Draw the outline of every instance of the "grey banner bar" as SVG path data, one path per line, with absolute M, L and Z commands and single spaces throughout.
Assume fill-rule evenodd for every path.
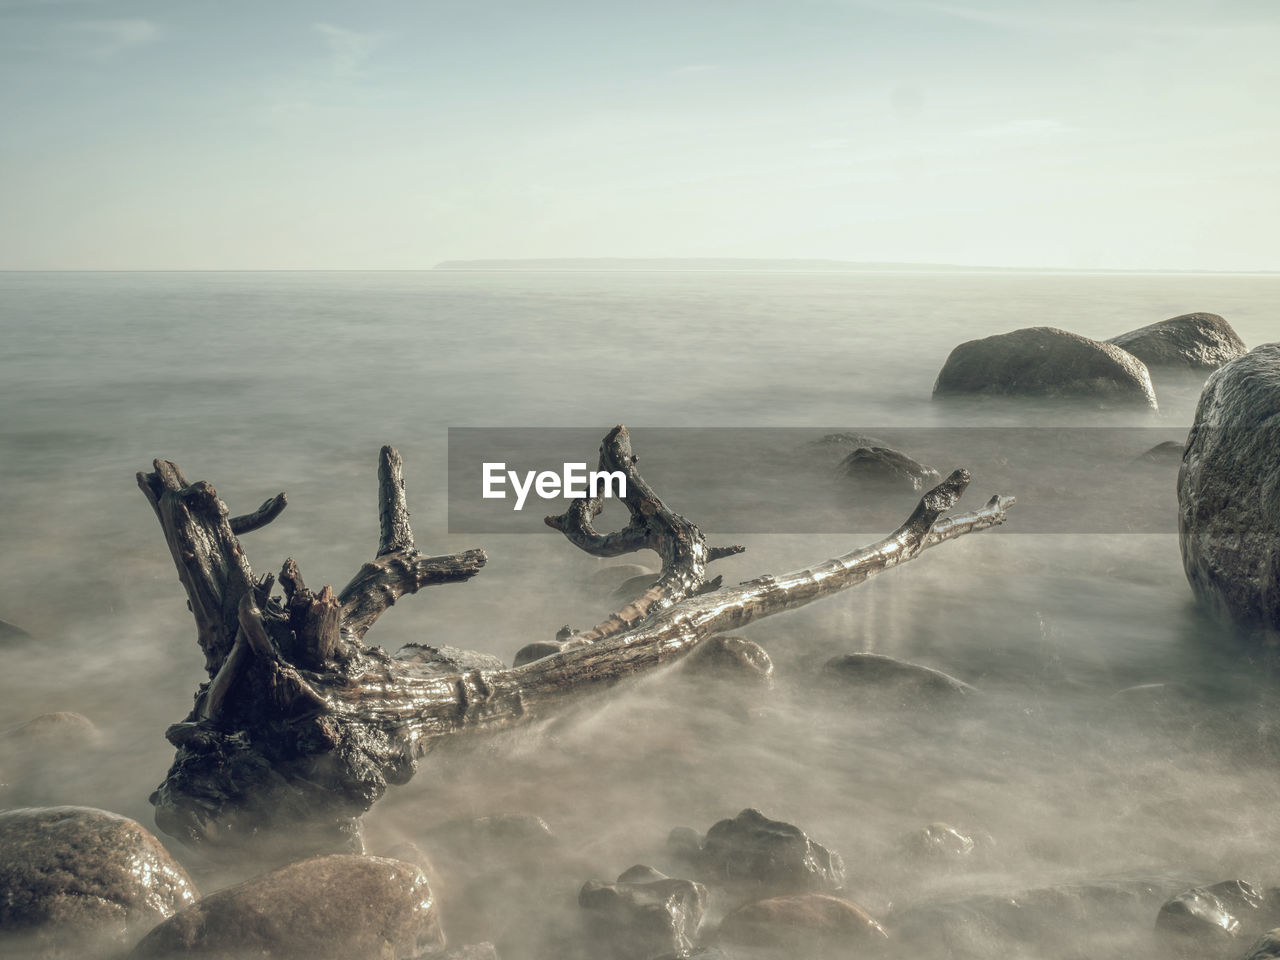
M 1029 427 L 808 429 L 804 428 L 647 428 L 630 430 L 641 473 L 670 507 L 714 533 L 888 533 L 906 518 L 921 494 L 901 472 L 905 462 L 880 450 L 891 450 L 945 475 L 962 466 L 974 476 L 960 508 L 981 506 L 995 492 L 1018 498 L 1003 533 L 1176 533 L 1176 480 L 1186 427 Z M 541 518 L 562 512 L 570 501 L 561 495 L 539 496 L 537 476 L 543 473 L 542 493 L 563 485 L 566 463 L 574 488 L 585 488 L 586 474 L 597 469 L 598 448 L 608 428 L 449 428 L 449 533 L 550 533 Z M 625 506 L 609 500 L 597 525 L 602 531 L 626 524 Z M 487 464 L 491 497 L 484 497 Z M 527 492 L 518 511 L 519 487 Z

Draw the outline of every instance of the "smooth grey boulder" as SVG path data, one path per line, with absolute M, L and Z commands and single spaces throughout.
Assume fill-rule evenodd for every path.
M 1185 449 L 1184 443 L 1174 441 L 1165 441 L 1150 448 L 1134 459 L 1141 462 L 1161 464 L 1174 464 L 1181 462 Z
M 813 841 L 799 828 L 786 822 L 771 820 L 755 809 L 748 808 L 732 819 L 722 820 L 712 826 L 696 850 L 685 846 L 683 852 L 692 863 L 698 878 L 707 882 L 754 890 L 758 896 L 839 890 L 845 881 L 845 867 L 840 855 Z M 673 850 L 677 849 L 673 844 L 677 831 L 668 842 Z M 687 841 L 686 832 L 680 831 L 679 836 Z
M 858 482 L 860 486 L 919 491 L 935 485 L 941 481 L 941 474 L 936 470 L 899 451 L 884 446 L 858 447 L 842 460 L 837 469 L 838 474 Z
M 32 639 L 32 635 L 27 631 L 13 623 L 0 619 L 0 642 L 24 642 Z
M 1184 891 L 1165 903 L 1157 915 L 1155 927 L 1165 948 L 1179 954 L 1201 956 L 1226 955 L 1242 940 L 1249 940 L 1275 919 L 1264 895 L 1245 881 L 1234 880 Z
M 591 880 L 583 886 L 579 895 L 579 905 L 589 912 L 591 930 L 595 938 L 607 944 L 616 955 L 642 960 L 669 953 L 684 956 L 691 950 L 705 911 L 707 891 L 703 885 L 689 880 L 668 877 L 651 867 L 638 865 L 627 870 L 613 883 Z
M 130 946 L 149 929 L 195 901 L 198 894 L 184 870 L 151 833 L 134 820 L 95 808 L 65 806 L 38 808 L 22 808 L 0 812 L 0 955 L 27 953 L 34 957 L 83 960 L 115 954 Z
M 1177 481 L 1179 539 L 1185 573 L 1195 596 L 1210 608 L 1245 626 L 1280 631 L 1280 343 L 1262 345 L 1210 375 L 1199 401 Z
M 205 897 L 158 926 L 138 944 L 129 959 L 184 957 L 224 960 L 238 960 L 243 957 L 309 960 L 353 960 L 357 958 L 408 960 L 446 946 L 435 899 L 423 870 L 403 861 L 346 854 L 315 857 L 283 867 Z
M 1247 349 L 1244 343 L 1223 317 L 1210 313 L 1197 312 L 1183 315 L 1148 325 L 1110 338 L 1107 342 L 1121 348 L 1139 359 L 1149 367 L 1160 366 L 1186 367 L 1197 370 L 1214 369 L 1246 353 Z
M 763 945 L 799 950 L 838 946 L 844 949 L 863 947 L 887 940 L 888 935 L 883 926 L 862 907 L 853 901 L 825 894 L 806 893 L 765 899 L 744 905 L 726 915 L 719 928 L 718 939 L 722 942 L 747 946 Z
M 1087 398 L 1118 403 L 1135 403 L 1158 407 L 1148 368 L 1142 361 L 1117 346 L 1051 327 L 1032 327 L 962 343 L 950 353 L 935 383 L 932 396 L 997 395 Z
M 824 664 L 823 677 L 828 681 L 854 685 L 877 694 L 911 698 L 930 697 L 958 698 L 977 694 L 976 688 L 939 670 L 884 655 L 865 652 L 859 652 L 833 658 Z

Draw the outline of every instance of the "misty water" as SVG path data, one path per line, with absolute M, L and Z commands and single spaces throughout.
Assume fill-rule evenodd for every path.
M 617 603 L 591 579 L 602 565 L 541 525 L 542 509 L 527 510 L 528 533 L 447 533 L 448 427 L 631 427 L 644 470 L 646 428 L 787 427 L 778 443 L 839 430 L 997 426 L 1136 426 L 1182 441 L 1203 379 L 1156 376 L 1159 412 L 1044 402 L 933 403 L 932 381 L 959 341 L 1038 324 L 1101 338 L 1192 310 L 1222 313 L 1250 347 L 1276 338 L 1280 278 L 1240 276 L 928 273 L 428 272 L 420 273 L 0 274 L 0 617 L 29 631 L 33 640 L 0 639 L 0 729 L 55 710 L 84 713 L 101 731 L 94 748 L 8 758 L 0 806 L 84 803 L 153 823 L 147 798 L 173 759 L 163 729 L 186 716 L 204 672 L 192 621 L 156 519 L 133 478 L 159 456 L 212 483 L 235 514 L 284 489 L 291 505 L 271 526 L 242 538 L 250 563 L 263 574 L 293 556 L 309 584 L 344 584 L 377 547 L 376 452 L 386 442 L 402 451 L 418 547 L 436 554 L 482 546 L 490 563 L 471 583 L 432 588 L 395 605 L 365 639 L 390 651 L 413 640 L 469 647 L 510 659 L 524 643 L 597 622 Z M 366 818 L 367 848 L 376 854 L 445 820 L 515 812 L 544 817 L 573 865 L 554 883 L 492 883 L 444 894 L 452 940 L 495 939 L 507 958 L 565 955 L 580 884 L 643 863 L 684 876 L 665 843 L 673 826 L 705 829 L 749 806 L 798 826 L 846 859 L 849 891 L 920 957 L 1132 957 L 1158 954 L 1151 930 L 1161 898 L 1190 884 L 1240 878 L 1280 884 L 1274 853 L 1280 838 L 1276 676 L 1265 656 L 1194 609 L 1173 534 L 1019 532 L 1016 506 L 1006 528 L 951 542 L 840 596 L 748 628 L 776 663 L 773 693 L 733 694 L 663 673 L 610 691 L 561 724 L 529 728 L 426 757 L 414 781 L 389 793 Z M 818 682 L 824 661 L 856 650 L 888 654 L 944 670 L 982 691 L 960 707 L 911 708 Z M 788 506 L 802 531 L 806 505 L 776 486 L 774 534 L 707 528 L 711 542 L 743 542 L 748 552 L 716 564 L 727 582 L 804 566 L 884 535 L 787 533 Z M 975 855 L 952 864 L 911 857 L 901 838 L 937 820 L 981 835 Z M 205 893 L 253 870 L 208 864 L 165 837 Z M 667 470 L 709 500 L 738 481 L 691 462 Z M 1022 904 L 1016 921 L 956 901 L 986 895 Z M 979 478 L 965 502 L 1024 491 L 984 489 Z M 512 873 L 529 857 L 511 848 Z

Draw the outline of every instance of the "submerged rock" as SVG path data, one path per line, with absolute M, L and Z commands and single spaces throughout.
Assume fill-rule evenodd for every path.
M 478 670 L 506 670 L 506 664 L 498 657 L 476 651 L 445 645 L 437 646 L 413 642 L 401 647 L 394 655 L 395 659 L 409 661 L 425 665 L 433 673 L 444 675 L 460 674 Z
M 911 854 L 928 859 L 939 860 L 956 860 L 968 858 L 978 846 L 977 838 L 970 832 L 962 831 L 947 823 L 935 822 L 908 834 L 902 840 L 902 845 Z
M 936 470 L 899 451 L 883 446 L 870 447 L 859 447 L 842 460 L 838 468 L 838 474 L 856 481 L 862 486 L 919 491 L 935 485 L 941 481 L 941 474 Z
M 706 888 L 702 884 L 683 879 L 670 878 L 651 867 L 638 865 L 624 872 L 614 884 L 591 880 L 581 888 L 578 904 L 590 912 L 592 930 L 596 938 L 609 944 L 617 955 L 643 960 L 669 952 L 683 957 L 691 950 L 703 917 L 707 896 Z
M 1110 338 L 1107 342 L 1121 348 L 1136 357 L 1148 366 L 1180 366 L 1198 370 L 1214 369 L 1246 353 L 1247 347 L 1223 317 L 1210 313 L 1190 313 L 1148 325 Z
M 1175 441 L 1165 441 L 1147 450 L 1135 459 L 1142 462 L 1162 464 L 1173 464 L 1181 462 L 1186 447 L 1182 443 Z
M 306 960 L 350 960 L 367 957 L 382 960 L 406 960 L 446 946 L 434 897 L 424 873 L 412 863 L 340 853 L 301 861 L 211 894 L 165 921 L 138 944 L 130 958 L 168 958 L 175 955 L 224 960 L 246 956 Z
M 1155 408 L 1157 404 L 1148 369 L 1140 360 L 1119 347 L 1055 328 L 1033 327 L 962 343 L 951 352 L 938 376 L 933 391 L 934 398 L 961 395 L 1010 395 L 1089 398 L 1125 403 L 1140 403 Z
M 1229 363 L 1211 375 L 1201 395 L 1177 482 L 1179 509 L 1179 538 L 1185 573 L 1196 597 L 1214 610 L 1244 625 L 1280 631 L 1280 343 L 1266 344 Z
M 876 693 L 902 695 L 913 697 L 964 697 L 978 693 L 976 688 L 939 670 L 874 653 L 860 652 L 832 658 L 824 665 L 823 675 L 826 679 L 856 685 Z
M 789 823 L 768 819 L 757 810 L 748 808 L 732 819 L 725 819 L 713 825 L 697 849 L 686 851 L 700 880 L 742 888 L 749 888 L 765 894 L 781 894 L 838 890 L 843 886 L 845 875 L 844 863 L 840 855 L 811 840 L 801 829 Z
M 29 632 L 18 626 L 0 618 L 0 643 L 11 642 L 19 642 L 31 640 L 32 636 Z
M 684 660 L 684 670 L 694 675 L 715 677 L 754 688 L 766 689 L 772 686 L 774 669 L 772 661 L 767 652 L 758 644 L 743 637 L 731 636 L 717 636 L 704 641 Z
M 1252 946 L 1250 951 L 1244 960 L 1280 960 L 1280 927 L 1264 933 Z
M 195 900 L 198 894 L 184 870 L 149 831 L 129 818 L 90 807 L 21 808 L 0 813 L 0 953 L 27 951 L 38 957 L 82 960 L 114 953 L 130 946 L 148 930 Z
M 862 907 L 849 900 L 816 892 L 771 898 L 747 904 L 729 913 L 719 927 L 719 939 L 730 944 L 776 946 L 799 950 L 838 945 L 848 949 L 887 940 L 888 935 L 883 926 Z
M 1233 880 L 1185 891 L 1171 899 L 1162 906 L 1156 918 L 1156 929 L 1166 947 L 1180 954 L 1202 956 L 1219 953 L 1226 954 L 1239 940 L 1252 938 L 1276 919 L 1263 894 L 1245 881 Z
M 26 722 L 10 728 L 0 733 L 0 749 L 26 748 L 31 747 L 43 750 L 53 747 L 87 747 L 95 745 L 99 739 L 98 729 L 87 717 L 75 712 L 63 711 L 40 715 Z
M 588 582 L 594 586 L 612 589 L 619 587 L 622 583 L 639 577 L 656 578 L 657 572 L 641 564 L 630 563 L 606 565 L 597 570 L 588 578 Z

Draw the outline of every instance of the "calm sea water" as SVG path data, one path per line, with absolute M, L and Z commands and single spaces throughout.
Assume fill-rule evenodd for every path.
M 160 530 L 133 477 L 159 456 L 212 483 L 236 513 L 283 489 L 291 496 L 287 513 L 244 543 L 258 573 L 295 557 L 309 583 L 344 583 L 377 545 L 375 455 L 384 442 L 402 450 L 419 547 L 439 552 L 481 545 L 491 563 L 471 584 L 432 590 L 397 605 L 367 638 L 391 650 L 412 639 L 470 646 L 508 658 L 525 642 L 598 620 L 611 601 L 586 583 L 599 564 L 552 535 L 447 536 L 445 436 L 448 426 L 757 427 L 831 428 L 1065 424 L 1157 427 L 1183 439 L 1200 381 L 1157 378 L 1159 413 L 1044 404 L 933 404 L 929 391 L 945 356 L 961 340 L 1042 324 L 1102 338 L 1186 311 L 1223 313 L 1250 346 L 1276 339 L 1280 277 L 1006 274 L 430 273 L 0 274 L 0 616 L 34 633 L 35 642 L 0 647 L 0 728 L 55 709 L 87 714 L 103 732 L 100 748 L 9 787 L 0 804 L 83 802 L 151 821 L 147 797 L 173 756 L 161 731 L 188 711 L 203 661 Z M 567 726 L 513 736 L 460 760 L 453 752 L 383 801 L 367 819 L 371 847 L 420 834 L 422 822 L 520 809 L 544 816 L 595 875 L 609 879 L 636 861 L 666 867 L 663 839 L 673 825 L 707 826 L 750 805 L 797 824 L 847 857 L 852 892 L 880 915 L 971 893 L 1014 895 L 1038 887 L 1126 878 L 1280 880 L 1271 855 L 1279 839 L 1273 677 L 1239 640 L 1194 612 L 1172 535 L 969 536 L 843 596 L 750 628 L 777 663 L 778 691 L 752 719 L 670 695 L 663 677 L 616 693 Z M 891 653 L 941 668 L 982 688 L 982 702 L 962 715 L 886 712 L 847 693 L 833 700 L 814 692 L 825 659 L 855 649 Z M 1003 932 L 947 948 L 955 956 L 1127 956 L 1148 950 L 1153 913 L 1141 903 L 1106 922 L 1033 924 L 1030 953 Z M 787 569 L 852 549 L 846 537 L 748 535 L 748 552 L 721 564 L 727 579 Z M 938 819 L 990 834 L 985 857 L 947 870 L 908 860 L 897 845 L 902 834 Z M 531 899 L 511 916 L 546 911 Z M 1162 682 L 1159 694 L 1121 690 Z

